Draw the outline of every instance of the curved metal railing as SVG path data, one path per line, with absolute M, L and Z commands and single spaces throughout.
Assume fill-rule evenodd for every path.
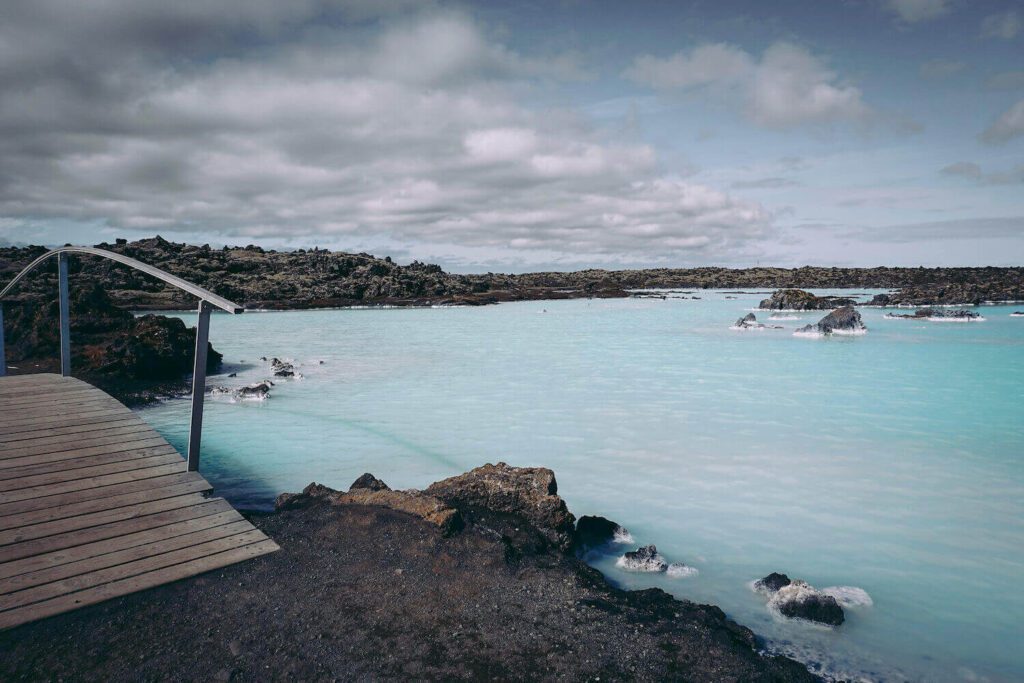
M 6 366 L 4 345 L 2 300 L 24 277 L 54 255 L 58 258 L 61 354 L 61 368 L 63 376 L 70 376 L 70 339 L 68 277 L 68 253 L 80 253 L 101 257 L 118 262 L 170 284 L 199 298 L 192 392 L 192 406 L 188 450 L 188 470 L 194 471 L 198 470 L 201 435 L 210 314 L 214 306 L 235 315 L 245 311 L 242 307 L 199 286 L 152 266 L 120 254 L 92 247 L 64 246 L 47 252 L 34 260 L 0 291 L 0 378 L 6 374 Z

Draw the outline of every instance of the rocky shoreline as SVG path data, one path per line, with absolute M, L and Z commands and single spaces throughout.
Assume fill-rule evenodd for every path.
M 314 484 L 301 493 L 281 495 L 276 514 L 250 515 L 252 522 L 282 546 L 279 552 L 198 577 L 121 598 L 0 633 L 0 680 L 17 680 L 339 680 L 422 679 L 577 680 L 818 681 L 795 660 L 765 654 L 759 638 L 715 607 L 679 600 L 658 589 L 627 591 L 617 588 L 577 556 L 581 548 L 601 540 L 615 525 L 599 518 L 583 518 L 578 526 L 558 494 L 553 472 L 542 468 L 514 468 L 498 463 L 438 482 L 422 491 L 393 491 L 372 475 L 363 475 L 345 492 Z
M 170 242 L 158 236 L 130 243 L 124 240 L 96 245 L 146 262 L 198 284 L 252 309 L 306 309 L 361 306 L 416 306 L 483 305 L 510 301 L 626 297 L 646 289 L 719 289 L 870 288 L 896 290 L 871 303 L 875 305 L 909 306 L 981 304 L 987 302 L 1024 301 L 1024 268 L 967 267 L 963 268 L 830 268 L 810 266 L 792 269 L 765 267 L 734 269 L 715 267 L 608 271 L 597 269 L 569 272 L 454 274 L 443 271 L 440 266 L 415 262 L 405 265 L 364 253 L 356 254 L 316 249 L 278 252 L 257 246 L 215 248 Z M 180 310 L 194 307 L 194 301 L 187 295 L 119 264 L 93 257 L 75 256 L 72 260 L 73 281 L 102 282 L 116 304 L 134 310 Z M 0 281 L 6 281 L 47 249 L 41 246 L 0 248 Z M 23 298 L 50 296 L 56 291 L 56 267 L 52 262 L 25 282 L 16 296 Z

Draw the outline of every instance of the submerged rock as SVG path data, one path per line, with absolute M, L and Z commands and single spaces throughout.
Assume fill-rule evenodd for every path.
M 798 289 L 780 289 L 773 293 L 770 298 L 761 301 L 758 308 L 772 310 L 826 310 L 842 306 L 853 305 L 856 301 L 843 297 L 820 297 L 806 291 Z
M 1011 317 L 1024 317 L 1024 311 L 1015 311 L 1010 314 Z
M 896 319 L 900 318 L 905 319 L 946 320 L 962 320 L 966 321 L 979 320 L 984 320 L 978 313 L 964 309 L 956 310 L 948 310 L 932 308 L 923 308 L 917 310 L 912 314 L 904 314 L 890 313 L 886 315 L 887 318 Z
M 667 570 L 669 565 L 661 555 L 659 554 L 655 545 L 648 545 L 631 552 L 627 552 L 615 563 L 621 568 L 632 571 L 653 572 L 663 572 Z
M 755 590 L 769 594 L 773 594 L 783 587 L 790 585 L 791 581 L 787 575 L 774 572 L 763 578 L 758 580 L 754 584 Z
M 271 383 L 267 382 L 258 382 L 235 390 L 234 394 L 236 398 L 243 399 L 254 399 L 263 400 L 270 397 Z
M 748 313 L 747 315 L 737 320 L 732 329 L 765 329 L 769 328 L 774 329 L 782 329 L 782 326 L 768 326 L 758 322 L 754 313 Z
M 599 548 L 616 541 L 616 538 L 628 533 L 625 529 L 616 523 L 603 517 L 586 515 L 580 517 L 577 522 L 573 540 L 573 548 L 578 552 L 584 552 L 589 549 Z
M 553 471 L 547 468 L 515 467 L 500 462 L 476 468 L 469 472 L 434 483 L 426 489 L 426 493 L 437 497 L 502 534 L 513 537 L 519 532 L 520 520 L 533 527 L 547 543 L 563 550 L 571 550 L 575 528 L 575 519 L 557 492 L 557 485 Z
M 275 357 L 271 361 L 271 368 L 275 377 L 288 378 L 297 376 L 297 374 L 292 363 L 285 362 Z
M 840 334 L 863 334 L 867 329 L 863 322 L 859 313 L 851 306 L 844 306 L 828 314 L 817 323 L 813 325 L 807 325 L 797 330 L 796 334 L 808 335 L 819 334 L 823 335 Z
M 752 584 L 754 589 L 769 596 L 768 607 L 788 618 L 798 618 L 834 626 L 841 625 L 846 619 L 842 608 L 834 596 L 818 590 L 801 579 L 791 580 L 787 575 L 774 572 Z
M 769 605 L 788 618 L 800 618 L 819 623 L 835 626 L 841 625 L 845 619 L 843 610 L 834 597 L 826 594 L 814 588 L 802 580 L 794 580 L 790 584 L 779 589 L 769 601 Z

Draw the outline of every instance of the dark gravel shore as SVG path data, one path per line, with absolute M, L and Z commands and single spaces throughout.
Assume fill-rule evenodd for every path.
M 510 552 L 509 539 L 472 523 L 453 535 L 418 517 L 382 507 L 314 502 L 304 507 L 251 519 L 282 547 L 279 552 L 221 570 L 0 633 L 0 680 L 96 680 L 100 681 L 215 680 L 539 679 L 738 681 L 816 681 L 796 661 L 759 655 L 751 631 L 726 619 L 718 608 L 678 601 L 657 589 L 629 593 L 609 586 L 600 574 L 569 554 L 551 551 L 532 553 Z

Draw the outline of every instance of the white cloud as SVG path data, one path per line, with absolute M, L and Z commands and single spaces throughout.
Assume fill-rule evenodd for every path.
M 550 263 L 565 257 L 684 261 L 739 253 L 771 232 L 773 216 L 761 206 L 699 184 L 665 176 L 651 147 L 599 128 L 572 109 L 530 107 L 531 95 L 552 79 L 581 77 L 572 55 L 523 54 L 508 47 L 467 15 L 433 9 L 347 24 L 344 17 L 371 9 L 349 4 L 335 26 L 302 30 L 313 9 L 267 3 L 259 26 L 241 25 L 238 42 L 223 37 L 245 21 L 227 13 L 189 23 L 190 48 L 178 53 L 173 40 L 149 62 L 125 47 L 146 42 L 143 36 L 179 26 L 174 4 L 156 18 L 138 19 L 135 2 L 109 0 L 106 19 L 124 15 L 122 34 L 109 34 L 108 23 L 73 13 L 67 24 L 49 27 L 54 36 L 11 25 L 0 27 L 0 46 L 10 46 L 23 62 L 0 61 L 0 85 L 28 81 L 34 85 L 0 101 L 0 219 L 102 222 L 114 228 L 241 237 L 322 239 L 391 245 L 419 254 L 474 252 L 476 258 L 498 260 L 539 253 Z M 275 39 L 253 48 L 252 32 Z
M 985 142 L 992 144 L 1001 144 L 1009 141 L 1024 134 L 1024 100 L 1020 100 L 1003 113 L 985 130 L 981 133 L 980 138 Z
M 903 21 L 909 23 L 915 23 L 935 19 L 948 13 L 951 9 L 951 0 L 885 0 L 885 4 L 888 10 L 895 14 Z
M 845 83 L 817 57 L 802 47 L 788 42 L 777 42 L 765 50 L 759 60 L 739 48 L 723 44 L 702 45 L 688 52 L 681 52 L 664 59 L 649 55 L 638 56 L 623 75 L 631 80 L 661 90 L 685 90 L 705 86 L 715 88 L 727 96 L 737 96 L 744 102 L 746 115 L 757 124 L 767 127 L 789 127 L 807 123 L 864 120 L 870 112 L 858 88 Z
M 981 32 L 982 36 L 1007 40 L 1012 40 L 1024 30 L 1024 19 L 1020 13 L 1016 10 L 1011 9 L 1005 12 L 988 16 L 983 19 L 981 26 Z
M 673 89 L 715 84 L 736 84 L 748 78 L 755 65 L 751 56 L 741 49 L 724 43 L 700 45 L 689 53 L 679 52 L 664 60 L 650 55 L 639 56 L 624 74 L 628 79 L 659 89 Z
M 940 173 L 945 175 L 963 177 L 985 186 L 1000 185 L 1012 185 L 1024 183 L 1024 164 L 1011 170 L 986 173 L 977 163 L 960 161 L 940 169 Z

